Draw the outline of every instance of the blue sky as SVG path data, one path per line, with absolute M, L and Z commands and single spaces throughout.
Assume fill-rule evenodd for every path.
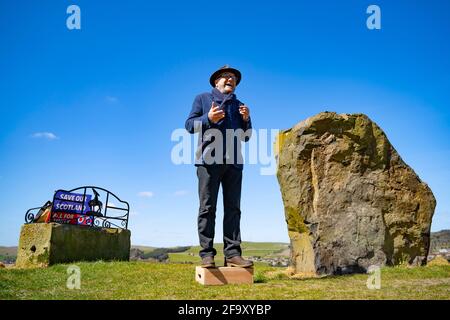
M 285 129 L 308 117 L 325 110 L 341 113 L 365 113 L 383 129 L 401 156 L 432 189 L 437 201 L 432 231 L 450 228 L 449 168 L 450 150 L 450 18 L 450 2 L 444 0 L 424 1 L 233 1 L 223 2 L 201 1 L 49 1 L 0 0 L 0 197 L 0 245 L 16 245 L 26 210 L 51 199 L 56 189 L 70 189 L 84 185 L 97 185 L 112 191 L 131 204 L 130 226 L 133 244 L 160 246 L 197 244 L 196 219 L 198 203 L 196 174 L 193 165 L 173 165 L 170 156 L 174 143 L 170 139 L 173 129 L 182 128 L 196 94 L 210 90 L 208 80 L 210 73 L 226 63 L 242 70 L 243 78 L 236 93 L 250 107 L 254 128 Z M 242 238 L 249 241 L 288 241 L 281 197 L 276 177 L 260 175 L 260 165 L 247 165 L 244 170 L 242 201 Z M 68 30 L 66 9 L 71 3 L 81 7 L 81 30 Z M 381 7 L 381 30 L 368 30 L 366 9 L 372 3 Z M 219 204 L 216 241 L 221 242 L 222 209 Z

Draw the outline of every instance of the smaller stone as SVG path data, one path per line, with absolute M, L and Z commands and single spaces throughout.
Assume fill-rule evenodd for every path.
M 125 229 L 103 228 L 94 228 L 74 225 L 53 223 L 33 223 L 23 225 L 20 235 L 16 267 L 21 268 L 25 268 L 46 267 L 54 264 L 63 263 L 69 263 L 77 261 L 95 261 L 99 260 L 110 261 L 114 260 L 119 261 L 129 261 L 130 251 L 130 231 Z

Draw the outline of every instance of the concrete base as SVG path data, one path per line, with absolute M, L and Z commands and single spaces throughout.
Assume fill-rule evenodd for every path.
M 203 285 L 213 285 L 236 284 L 253 284 L 253 268 L 224 267 L 212 268 L 204 268 L 200 266 L 197 266 L 195 272 L 195 277 L 196 281 Z
M 68 263 L 78 261 L 112 260 L 129 261 L 130 243 L 130 238 L 131 232 L 127 230 L 107 228 L 92 228 L 83 226 L 59 224 L 55 223 L 35 223 L 33 224 L 26 224 L 22 226 L 17 255 L 16 267 L 21 268 L 46 267 L 58 263 Z

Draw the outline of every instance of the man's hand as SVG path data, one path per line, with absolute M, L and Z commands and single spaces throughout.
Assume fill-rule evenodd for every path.
M 216 123 L 220 121 L 221 119 L 225 117 L 225 112 L 222 110 L 212 102 L 212 105 L 210 110 L 208 114 L 208 118 L 209 118 L 211 122 Z
M 250 112 L 249 108 L 245 105 L 243 105 L 239 107 L 239 111 L 243 119 L 243 120 L 247 122 L 248 121 L 250 116 Z

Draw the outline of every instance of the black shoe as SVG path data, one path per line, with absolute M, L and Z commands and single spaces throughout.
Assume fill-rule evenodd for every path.
M 203 258 L 202 257 L 202 262 L 201 267 L 206 268 L 215 268 L 214 256 L 208 256 Z
M 252 261 L 243 259 L 241 256 L 235 256 L 231 258 L 225 258 L 224 265 L 224 266 L 237 267 L 246 268 L 254 266 Z

